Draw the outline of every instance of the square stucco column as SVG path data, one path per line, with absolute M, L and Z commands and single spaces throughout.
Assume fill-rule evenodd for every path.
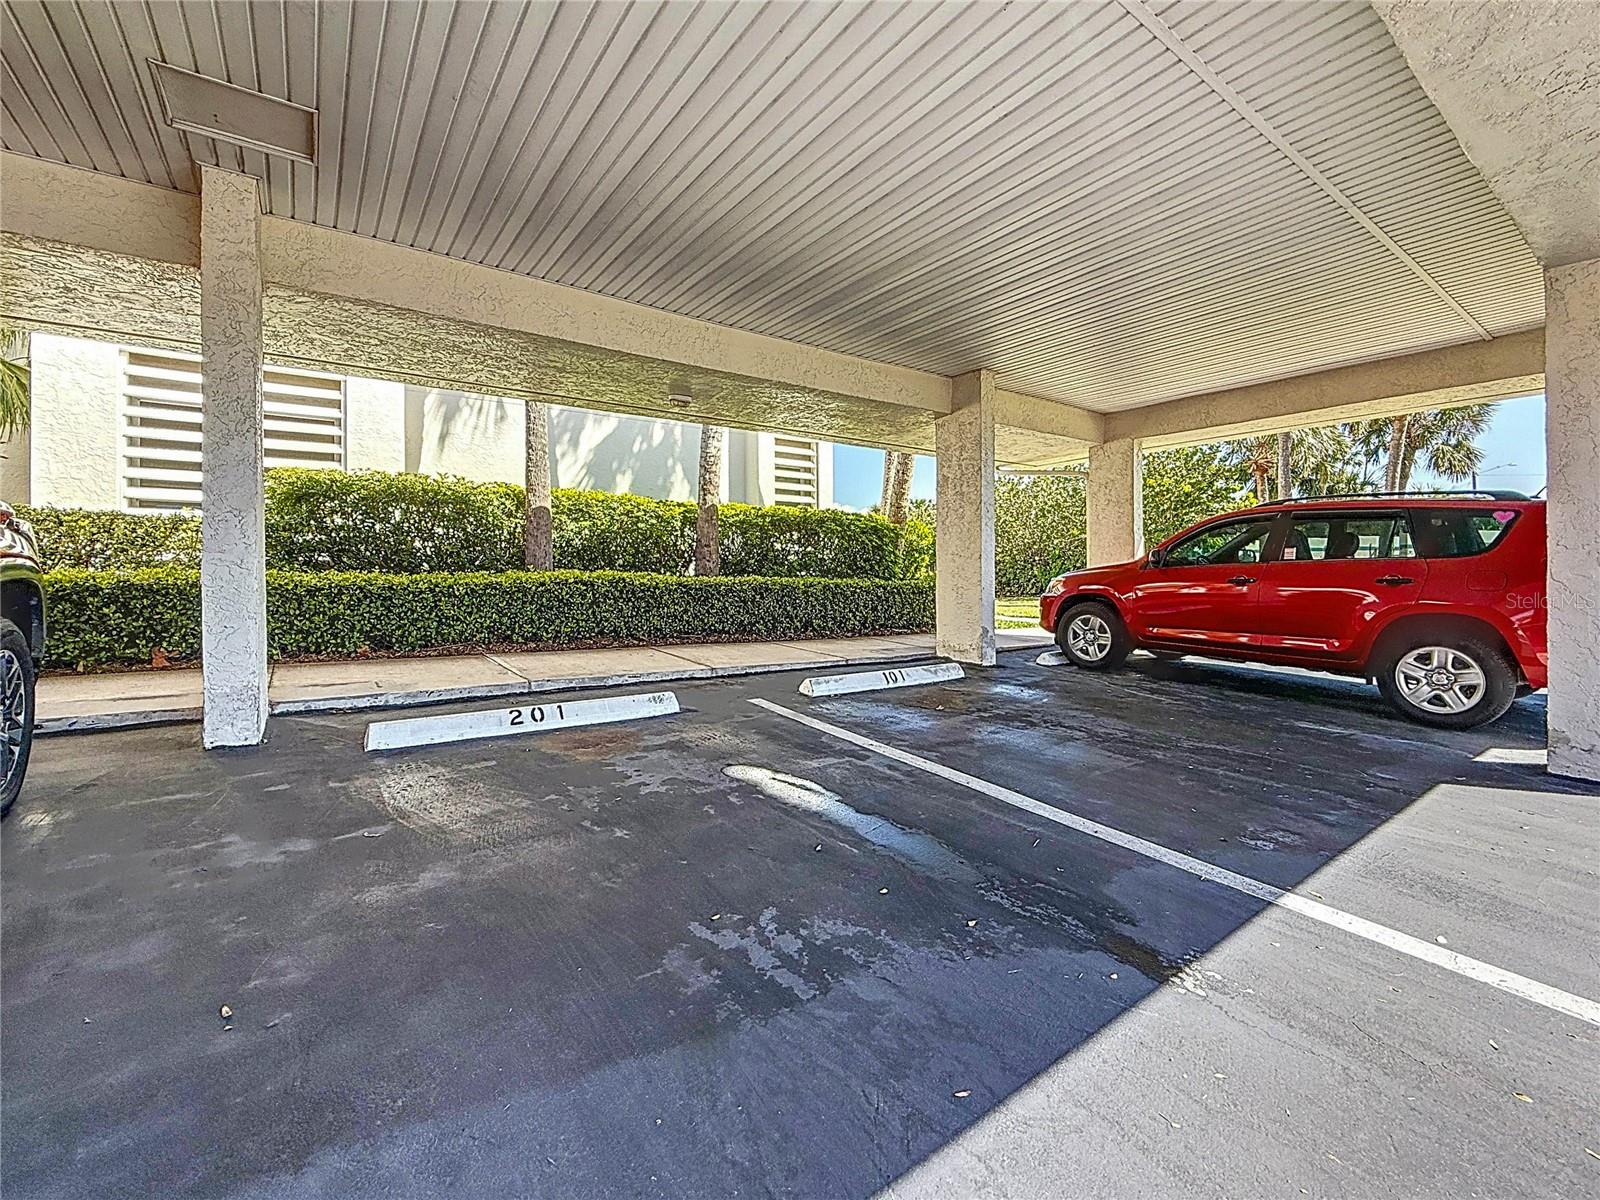
M 995 664 L 995 524 L 994 501 L 995 457 L 994 385 L 989 371 L 978 371 L 955 378 L 952 389 L 953 411 L 935 422 L 936 480 L 936 653 L 944 658 L 981 665 Z
M 1546 273 L 1546 434 L 1549 489 L 1547 589 L 1549 652 L 1548 742 L 1551 773 L 1600 781 L 1600 259 L 1548 269 Z
M 206 748 L 257 744 L 263 739 L 268 705 L 263 452 L 262 343 L 262 291 L 259 236 L 260 210 L 256 178 L 205 166 L 201 168 L 201 325 L 203 392 L 201 595 L 202 599 L 203 743 Z
M 1087 520 L 1087 566 L 1094 566 L 1124 562 L 1137 558 L 1143 551 L 1142 483 L 1141 458 L 1138 442 L 1132 439 L 1123 439 L 1090 446 L 1086 496 Z

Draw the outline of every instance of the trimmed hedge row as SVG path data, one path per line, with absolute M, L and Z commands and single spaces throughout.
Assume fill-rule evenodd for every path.
M 368 651 L 411 651 L 440 646 L 549 645 L 601 642 L 643 644 L 690 640 L 784 639 L 927 630 L 933 623 L 933 588 L 928 581 L 841 580 L 812 578 L 692 577 L 615 572 L 533 572 L 412 574 L 268 572 L 269 649 L 272 656 L 347 655 Z M 199 651 L 199 582 L 197 570 L 167 567 L 128 572 L 59 570 L 45 576 L 50 618 L 49 664 L 92 667 L 149 662 L 158 649 L 171 659 L 195 658 Z
M 131 569 L 169 565 L 197 567 L 200 560 L 201 538 L 199 517 L 180 514 L 139 513 L 18 505 L 15 512 L 34 526 L 45 568 Z
M 372 471 L 350 472 L 284 468 L 268 472 L 266 482 L 266 533 L 268 567 L 281 570 L 410 573 L 517 570 L 522 566 L 523 488 L 509 483 L 478 483 L 451 477 Z M 904 533 L 878 515 L 796 507 L 726 504 L 718 510 L 723 575 L 892 579 L 918 577 L 930 570 L 931 531 L 912 523 Z M 554 558 L 558 569 L 683 574 L 692 562 L 696 511 L 694 504 L 599 492 L 558 489 L 553 497 Z M 47 568 L 133 569 L 169 565 L 198 567 L 200 540 L 198 517 L 38 508 L 21 510 L 36 527 Z

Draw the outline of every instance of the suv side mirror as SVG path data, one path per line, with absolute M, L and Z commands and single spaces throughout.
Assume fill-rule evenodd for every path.
M 1163 565 L 1165 558 L 1165 552 L 1158 548 L 1150 551 L 1147 557 L 1147 566 L 1154 568 L 1158 568 Z

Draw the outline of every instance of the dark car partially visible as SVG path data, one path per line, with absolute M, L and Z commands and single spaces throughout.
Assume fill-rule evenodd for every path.
M 30 757 L 35 717 L 35 683 L 37 666 L 44 653 L 46 631 L 45 608 L 39 559 L 32 529 L 10 506 L 0 501 L 0 817 L 7 813 L 21 790 Z

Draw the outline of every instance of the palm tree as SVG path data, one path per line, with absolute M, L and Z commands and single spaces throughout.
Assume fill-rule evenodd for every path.
M 720 495 L 724 437 L 725 431 L 721 427 L 701 425 L 698 483 L 698 508 L 696 526 L 694 568 L 696 576 L 712 576 L 720 573 L 720 556 L 718 514 Z
M 1277 464 L 1277 440 L 1274 435 L 1257 436 L 1228 443 L 1226 459 L 1230 467 L 1243 469 L 1250 477 L 1252 491 L 1258 503 L 1270 500 L 1268 481 L 1275 471 Z
M 29 369 L 27 365 L 28 341 L 26 331 L 8 324 L 0 324 L 0 441 L 4 441 L 29 427 L 31 416 L 29 394 Z
M 1470 479 L 1473 471 L 1482 465 L 1483 452 L 1475 443 L 1492 422 L 1494 403 L 1438 410 L 1352 424 L 1346 430 L 1361 454 L 1370 463 L 1382 458 L 1385 465 L 1385 491 L 1405 491 L 1419 461 L 1432 473 L 1452 482 Z
M 525 420 L 525 477 L 524 564 L 528 570 L 550 570 L 553 566 L 553 533 L 551 476 L 549 454 L 549 421 L 548 404 L 527 400 Z
M 1287 498 L 1295 494 L 1296 488 L 1309 495 L 1355 490 L 1360 484 L 1360 477 L 1353 461 L 1353 446 L 1349 435 L 1338 426 L 1323 426 L 1283 433 L 1271 434 L 1225 443 L 1223 460 L 1228 466 L 1249 475 L 1251 489 L 1259 503 L 1274 497 Z

